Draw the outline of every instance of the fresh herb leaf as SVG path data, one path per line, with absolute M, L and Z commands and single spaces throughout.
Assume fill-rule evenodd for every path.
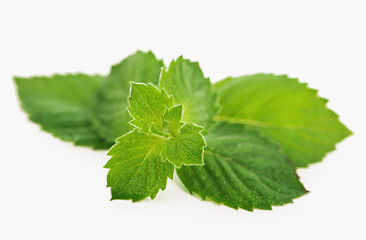
M 132 201 L 139 201 L 150 196 L 153 200 L 160 189 L 164 190 L 166 186 L 168 177 L 173 180 L 174 166 L 165 160 L 162 156 L 160 152 L 161 145 L 166 141 L 164 138 L 157 135 L 141 132 L 138 130 L 134 130 L 117 139 L 117 144 L 112 147 L 108 154 L 112 157 L 104 167 L 111 169 L 108 173 L 107 180 L 108 184 L 107 187 L 111 187 L 112 199 L 132 199 Z
M 115 139 L 133 129 L 129 122 L 131 118 L 126 109 L 128 105 L 127 99 L 129 95 L 130 89 L 129 82 L 131 81 L 135 82 L 150 83 L 157 85 L 161 68 L 164 67 L 163 61 L 156 59 L 155 55 L 151 52 L 144 53 L 138 50 L 136 53 L 128 57 L 119 64 L 112 66 L 111 72 L 103 85 L 97 94 L 93 107 L 93 123 L 99 134 L 109 141 L 114 141 Z
M 203 165 L 203 149 L 206 145 L 205 139 L 201 134 L 204 128 L 198 126 L 192 123 L 185 123 L 180 129 L 178 134 L 172 136 L 168 138 L 164 147 L 163 153 L 167 160 L 179 168 L 183 165 Z
M 218 203 L 224 204 L 235 209 L 240 208 L 245 209 L 250 211 L 254 208 L 261 209 L 270 209 L 274 206 L 289 203 L 295 198 L 301 196 L 307 192 L 302 185 L 290 163 L 286 160 L 277 147 L 261 136 L 255 130 L 251 130 L 241 124 L 219 123 L 205 136 L 207 143 L 204 155 L 205 166 L 182 166 L 177 172 L 179 177 L 190 193 L 196 193 L 200 195 L 203 200 L 208 198 Z
M 212 86 L 209 79 L 204 77 L 203 73 L 198 63 L 189 61 L 181 56 L 177 60 L 170 63 L 168 70 L 163 70 L 159 82 L 159 87 L 164 89 L 173 96 L 174 104 L 183 104 L 183 121 L 188 122 L 193 122 L 204 127 L 207 131 L 214 123 L 213 118 L 216 114 L 218 109 L 216 105 L 216 94 L 214 94 Z
M 40 76 L 28 78 L 16 77 L 14 79 L 17 86 L 19 96 L 23 109 L 28 113 L 30 120 L 41 125 L 42 129 L 63 140 L 73 142 L 75 145 L 88 146 L 98 149 L 107 149 L 114 143 L 103 140 L 92 126 L 90 119 L 90 108 L 95 94 L 105 79 L 99 75 L 89 76 L 82 74 L 69 74 L 67 75 L 54 75 L 50 77 Z
M 297 79 L 288 78 L 287 76 L 277 76 L 270 74 L 255 74 L 257 75 L 244 76 L 236 78 L 228 78 L 215 84 L 219 95 L 222 108 L 216 120 L 237 123 L 243 123 L 261 132 L 262 135 L 267 137 L 283 148 L 284 153 L 295 163 L 296 167 L 305 167 L 312 163 L 318 162 L 324 157 L 327 152 L 331 151 L 335 148 L 335 144 L 350 135 L 351 133 L 338 119 L 337 115 L 326 107 L 326 100 L 317 96 L 317 91 L 308 88 L 306 84 L 299 83 Z
M 131 82 L 131 91 L 129 99 L 128 97 L 129 105 L 128 110 L 133 119 L 131 122 L 131 124 L 137 127 L 146 132 L 153 132 L 160 135 L 164 135 L 163 130 L 164 113 L 172 107 L 173 107 L 173 102 L 172 98 L 168 96 L 164 90 L 160 90 L 154 86 L 150 84 L 136 83 Z M 181 116 L 178 116 L 177 122 L 181 122 Z
M 181 127 L 182 127 L 183 123 L 181 122 L 182 116 L 182 112 L 183 106 L 181 105 L 177 105 L 167 110 L 164 114 L 163 128 L 165 132 L 169 132 L 174 136 L 178 134 Z

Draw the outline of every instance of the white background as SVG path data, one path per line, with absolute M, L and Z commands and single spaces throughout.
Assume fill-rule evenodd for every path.
M 0 0 L 0 102 L 1 106 L 0 198 L 0 239 L 199 239 L 366 239 L 365 228 L 366 205 L 365 184 L 366 158 L 365 154 L 366 132 L 365 126 L 366 8 L 365 1 L 220 1 L 126 1 L 34 1 Z M 108 159 L 104 151 L 97 152 L 63 142 L 40 130 L 38 126 L 28 121 L 17 102 L 12 76 L 50 75 L 54 73 L 79 72 L 108 74 L 109 67 L 139 49 L 152 51 L 167 64 L 179 55 L 199 61 L 205 74 L 215 82 L 229 75 L 236 76 L 260 72 L 281 74 L 286 73 L 319 90 L 319 95 L 330 99 L 328 106 L 339 114 L 341 119 L 355 134 L 336 146 L 337 150 L 327 155 L 323 162 L 298 171 L 302 181 L 310 193 L 283 207 L 275 207 L 273 211 L 253 211 L 237 210 L 203 201 L 186 193 L 178 179 L 169 182 L 166 190 L 159 193 L 155 201 L 147 200 L 133 204 L 129 201 L 110 201 L 110 191 L 105 187 L 107 170 L 102 168 Z

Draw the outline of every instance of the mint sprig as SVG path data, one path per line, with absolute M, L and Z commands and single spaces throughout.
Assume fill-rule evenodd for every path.
M 206 144 L 201 132 L 204 128 L 194 125 L 196 124 L 182 122 L 182 105 L 174 105 L 172 97 L 168 95 L 164 89 L 160 90 L 151 84 L 137 83 L 131 82 L 128 111 L 133 119 L 130 123 L 137 128 L 116 140 L 117 144 L 112 147 L 108 154 L 112 157 L 105 167 L 110 169 L 107 180 L 109 186 L 112 192 L 112 199 L 131 199 L 136 202 L 149 196 L 153 199 L 159 190 L 165 188 L 168 176 L 172 179 L 174 170 L 174 166 L 180 168 L 183 164 L 188 165 L 203 165 L 203 148 Z
M 105 167 L 109 169 L 107 180 L 113 199 L 128 199 L 138 201 L 149 197 L 153 200 L 160 189 L 165 190 L 168 178 L 173 179 L 174 169 L 189 192 L 236 209 L 270 209 L 274 206 L 286 204 L 307 192 L 296 174 L 295 167 L 305 167 L 322 159 L 326 153 L 334 149 L 334 145 L 352 133 L 338 120 L 338 116 L 326 107 L 326 100 L 318 97 L 315 91 L 291 78 L 269 74 L 260 74 L 235 78 L 228 78 L 213 85 L 204 75 L 198 64 L 180 57 L 170 63 L 166 70 L 161 60 L 157 60 L 153 53 L 138 51 L 113 67 L 110 74 L 106 77 L 81 74 L 54 75 L 50 77 L 14 78 L 23 109 L 28 113 L 31 120 L 41 125 L 43 129 L 62 139 L 80 145 L 100 149 L 112 147 L 108 153 L 111 157 Z

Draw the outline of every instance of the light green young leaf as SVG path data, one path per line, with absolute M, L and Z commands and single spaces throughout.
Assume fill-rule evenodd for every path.
M 165 138 L 166 140 L 162 146 L 161 150 L 164 157 L 178 168 L 183 164 L 190 164 L 203 165 L 203 148 L 205 145 L 205 141 L 201 133 L 203 128 L 191 123 L 186 123 L 182 122 L 182 105 L 173 106 L 172 98 L 167 95 L 164 89 L 159 90 L 151 84 L 137 83 L 132 82 L 130 96 L 128 99 L 130 104 L 128 108 L 129 112 L 134 119 L 130 122 L 142 131 L 156 134 Z
M 216 120 L 237 123 L 243 123 L 261 132 L 262 135 L 267 137 L 283 148 L 284 153 L 294 162 L 297 167 L 305 167 L 312 163 L 318 162 L 324 157 L 327 152 L 331 151 L 335 148 L 335 144 L 352 134 L 338 119 L 337 115 L 326 107 L 327 100 L 317 97 L 317 90 L 309 89 L 305 84 L 299 83 L 297 79 L 292 79 L 285 76 L 277 76 L 270 74 L 255 74 L 257 75 L 246 76 L 235 78 L 228 78 L 220 82 L 215 85 L 219 95 L 222 108 Z
M 131 118 L 126 109 L 128 105 L 127 99 L 130 91 L 129 81 L 158 84 L 159 74 L 162 67 L 164 67 L 163 61 L 156 59 L 155 55 L 151 52 L 144 53 L 138 50 L 136 53 L 130 56 L 118 64 L 112 67 L 111 72 L 107 78 L 105 83 L 97 94 L 95 102 L 93 106 L 93 123 L 99 134 L 109 141 L 113 141 L 118 137 L 133 129 L 129 122 Z
M 65 141 L 72 141 L 75 145 L 88 146 L 97 149 L 105 149 L 111 146 L 114 142 L 105 141 L 96 131 L 93 127 L 90 118 L 90 109 L 93 98 L 105 78 L 97 75 L 89 76 L 82 74 L 69 74 L 67 75 L 54 75 L 50 77 L 40 76 L 28 78 L 16 77 L 14 79 L 17 86 L 19 96 L 23 109 L 28 113 L 30 120 L 41 125 L 42 129 Z
M 172 98 L 168 96 L 164 90 L 160 90 L 154 86 L 150 84 L 136 83 L 131 82 L 131 92 L 129 98 L 128 97 L 129 105 L 128 110 L 131 116 L 134 118 L 131 122 L 131 124 L 146 132 L 153 132 L 160 135 L 164 135 L 163 130 L 163 119 L 165 112 L 173 106 L 173 102 Z M 179 117 L 178 122 L 181 120 Z
M 193 122 L 204 127 L 207 131 L 213 124 L 213 118 L 216 114 L 218 109 L 216 105 L 216 94 L 213 93 L 213 88 L 208 78 L 205 78 L 197 62 L 191 62 L 185 59 L 181 56 L 177 60 L 170 63 L 168 70 L 163 70 L 159 82 L 159 87 L 165 89 L 167 93 L 173 96 L 174 104 L 183 104 L 183 121 L 188 122 Z
M 260 136 L 255 130 L 251 130 L 241 124 L 219 123 L 205 136 L 207 143 L 204 155 L 205 166 L 182 166 L 177 172 L 179 177 L 190 192 L 199 194 L 203 200 L 209 199 L 236 209 L 241 208 L 251 211 L 255 208 L 260 209 L 270 209 L 274 206 L 289 203 L 295 198 L 301 196 L 307 192 L 300 182 L 294 170 L 291 165 L 280 152 L 278 148 L 272 144 L 266 139 Z
M 163 124 L 163 128 L 165 132 L 169 132 L 174 136 L 179 134 L 179 131 L 183 124 L 181 121 L 182 117 L 182 112 L 183 106 L 181 105 L 176 105 L 164 113 L 164 115 L 163 120 L 164 118 Z
M 164 160 L 160 152 L 161 145 L 166 141 L 163 137 L 134 130 L 117 139 L 117 144 L 112 147 L 108 154 L 113 157 L 108 162 L 105 167 L 110 169 L 107 178 L 108 183 L 107 187 L 111 187 L 112 199 L 132 199 L 132 201 L 139 201 L 150 196 L 153 200 L 160 189 L 164 190 L 166 186 L 168 177 L 173 180 L 174 166 L 168 162 Z
M 201 133 L 204 128 L 203 128 L 191 123 L 186 123 L 180 128 L 179 133 L 168 138 L 163 150 L 163 154 L 168 160 L 170 162 L 179 168 L 183 165 L 203 165 L 203 148 L 207 145 Z

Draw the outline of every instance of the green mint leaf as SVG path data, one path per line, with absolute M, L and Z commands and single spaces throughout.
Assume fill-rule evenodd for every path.
M 220 82 L 215 85 L 219 95 L 222 107 L 216 120 L 245 124 L 261 132 L 262 135 L 267 137 L 283 148 L 284 153 L 294 162 L 297 167 L 305 167 L 312 163 L 318 162 L 324 157 L 327 152 L 334 150 L 336 144 L 351 134 L 351 133 L 338 119 L 337 115 L 326 107 L 326 100 L 317 96 L 317 91 L 308 88 L 306 84 L 299 83 L 297 79 L 292 79 L 285 76 L 278 76 L 270 74 L 256 74 L 256 75 L 237 77 L 239 78 L 228 78 Z
M 183 120 L 186 122 L 193 122 L 203 127 L 207 130 L 214 124 L 213 119 L 216 114 L 218 109 L 216 105 L 216 94 L 213 93 L 213 88 L 208 78 L 205 78 L 197 62 L 192 62 L 181 57 L 179 57 L 176 61 L 172 61 L 169 66 L 168 70 L 163 70 L 159 82 L 159 87 L 165 89 L 167 93 L 173 96 L 174 104 L 183 104 Z
M 128 57 L 120 63 L 113 66 L 109 75 L 106 79 L 105 83 L 97 94 L 93 108 L 93 123 L 99 134 L 109 141 L 113 141 L 118 137 L 132 130 L 134 128 L 128 122 L 132 119 L 126 110 L 128 104 L 127 100 L 130 90 L 129 81 L 137 82 L 150 83 L 157 85 L 161 68 L 164 67 L 163 61 L 156 59 L 155 55 L 151 52 L 144 53 L 138 50 L 136 53 Z
M 182 105 L 176 105 L 164 113 L 164 118 L 163 127 L 164 131 L 169 132 L 173 135 L 177 135 L 179 132 L 179 131 L 183 124 L 181 121 L 182 117 L 182 113 L 183 107 Z
M 129 105 L 128 109 L 133 119 L 130 123 L 142 131 L 155 134 L 164 137 L 165 141 L 161 148 L 162 154 L 169 162 L 179 168 L 183 164 L 192 165 L 190 164 L 203 165 L 203 149 L 206 144 L 201 132 L 205 129 L 192 123 L 186 123 L 182 122 L 182 112 L 183 106 L 179 105 L 173 106 L 172 97 L 168 96 L 164 89 L 159 90 L 154 86 L 150 84 L 138 83 L 131 82 L 131 91 L 129 99 L 128 97 Z
M 219 123 L 205 136 L 207 143 L 204 156 L 205 162 L 205 166 L 182 166 L 177 172 L 179 177 L 190 193 L 198 193 L 204 201 L 206 197 L 218 203 L 224 204 L 235 209 L 240 208 L 251 211 L 253 208 L 262 209 L 270 209 L 274 206 L 289 203 L 295 198 L 301 196 L 307 192 L 302 185 L 290 163 L 286 160 L 277 147 L 272 144 L 266 139 L 260 136 L 255 130 L 251 130 L 241 124 Z
M 154 86 L 150 84 L 136 83 L 131 82 L 131 91 L 129 99 L 129 106 L 128 108 L 130 115 L 134 118 L 131 122 L 131 124 L 145 131 L 151 131 L 161 135 L 163 135 L 163 119 L 165 111 L 166 111 L 173 106 L 173 102 L 172 98 L 168 96 L 164 90 L 160 91 L 159 89 Z M 178 122 L 181 120 L 179 117 Z
M 42 129 L 65 141 L 72 141 L 75 145 L 88 146 L 97 149 L 105 149 L 110 147 L 114 143 L 105 140 L 99 136 L 93 127 L 90 118 L 90 109 L 93 98 L 104 80 L 102 76 L 89 76 L 82 74 L 70 74 L 66 75 L 54 75 L 50 77 L 40 76 L 28 78 L 16 77 L 14 79 L 17 86 L 18 93 L 23 109 L 28 113 L 30 120 L 41 125 Z
M 139 130 L 135 130 L 117 139 L 117 144 L 112 147 L 108 154 L 113 157 L 108 162 L 105 167 L 111 169 L 108 173 L 107 180 L 108 184 L 107 187 L 111 187 L 112 199 L 132 199 L 132 201 L 139 201 L 150 196 L 153 200 L 160 189 L 164 190 L 166 186 L 168 177 L 173 180 L 174 166 L 168 162 L 164 160 L 159 150 L 161 146 L 166 140 L 162 137 L 156 135 L 140 132 Z
M 163 150 L 164 155 L 168 160 L 178 168 L 179 168 L 183 165 L 203 165 L 203 149 L 206 145 L 205 139 L 200 133 L 205 129 L 203 128 L 191 123 L 186 123 L 180 128 L 179 133 L 168 138 Z

